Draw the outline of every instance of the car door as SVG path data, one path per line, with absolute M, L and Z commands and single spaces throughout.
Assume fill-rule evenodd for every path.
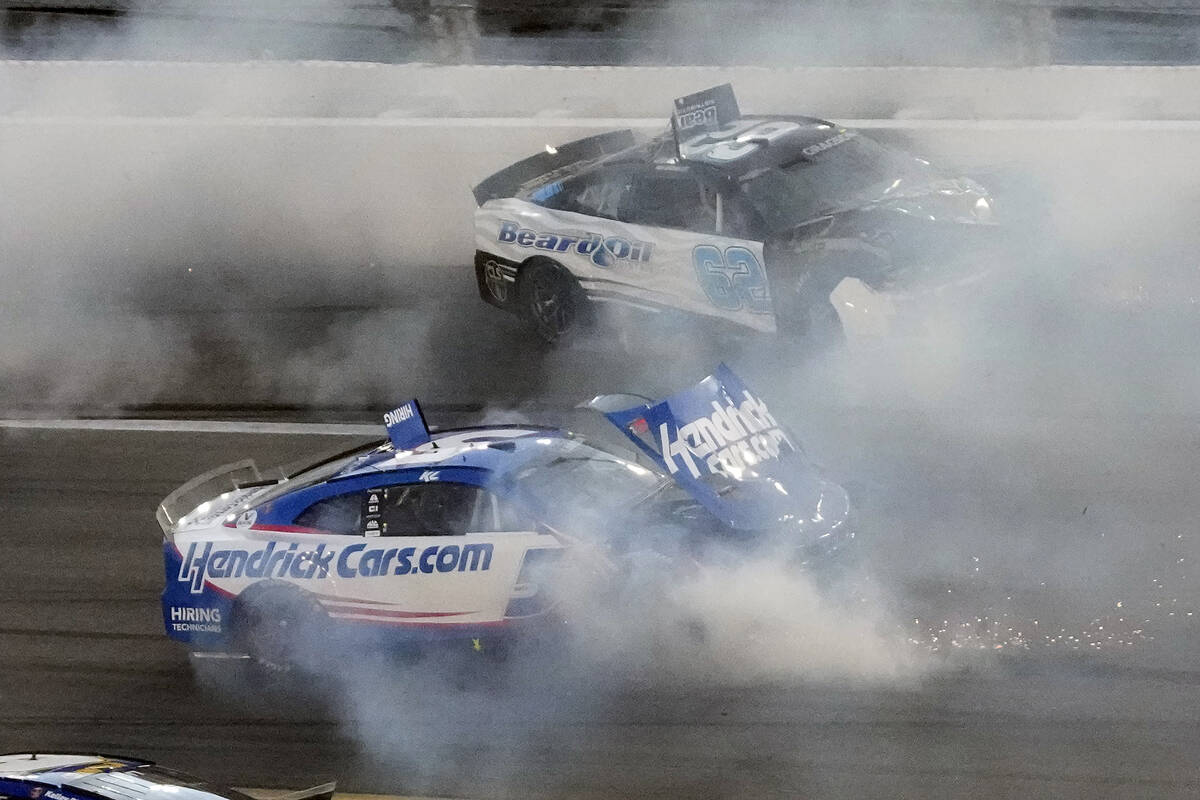
M 762 242 L 746 237 L 738 204 L 720 184 L 690 167 L 650 165 L 632 174 L 617 217 L 629 227 L 632 236 L 653 242 L 654 256 L 646 268 L 630 272 L 626 281 L 648 299 L 672 298 L 668 303 L 696 313 L 721 317 L 759 330 L 774 331 L 774 318 L 770 293 L 764 266 Z
M 512 198 L 487 202 L 478 215 L 477 248 L 518 264 L 533 256 L 549 258 L 569 269 L 592 301 L 630 304 L 653 310 L 676 309 L 728 319 L 758 330 L 774 331 L 774 317 L 763 262 L 762 244 L 734 227 L 734 198 L 694 165 L 620 163 L 602 166 L 583 174 L 539 188 L 528 200 Z
M 358 489 L 325 498 L 312 504 L 296 517 L 295 526 L 339 539 L 328 589 L 320 599 L 331 617 L 351 622 L 404 627 L 452 627 L 494 623 L 503 620 L 514 593 L 526 551 L 556 545 L 549 537 L 537 534 L 532 523 L 495 494 L 476 484 L 455 480 L 450 470 L 423 470 L 406 481 Z

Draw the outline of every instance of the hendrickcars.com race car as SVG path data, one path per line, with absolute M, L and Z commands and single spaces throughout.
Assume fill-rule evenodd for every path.
M 95 754 L 24 753 L 0 755 L 0 797 L 4 800 L 156 800 L 167 796 L 177 800 L 254 800 L 250 796 L 238 791 L 201 780 L 143 759 Z M 336 785 L 330 783 L 281 796 L 278 800 L 331 800 Z
M 245 655 L 270 668 L 284 668 L 339 634 L 358 635 L 409 646 L 434 639 L 510 639 L 570 624 L 560 600 L 582 568 L 621 579 L 639 559 L 703 565 L 708 559 L 725 565 L 729 548 L 739 553 L 765 548 L 796 564 L 831 558 L 854 540 L 850 504 L 845 490 L 824 478 L 760 399 L 724 366 L 698 384 L 658 403 L 624 394 L 598 397 L 592 402 L 638 449 L 605 449 L 564 430 L 526 425 L 489 426 L 430 432 L 415 400 L 385 415 L 389 437 L 278 480 L 263 480 L 253 462 L 243 462 L 199 476 L 164 499 L 157 514 L 164 534 L 166 584 L 161 604 L 167 634 L 199 651 Z
M 963 276 L 954 258 L 969 258 L 974 244 L 989 249 L 991 237 L 979 234 L 992 223 L 992 198 L 982 186 L 967 178 L 948 175 L 924 160 L 885 146 L 856 131 L 816 118 L 742 116 L 729 84 L 676 100 L 670 131 L 644 142 L 630 130 L 610 132 L 550 148 L 488 177 L 475 188 L 476 277 L 480 294 L 486 302 L 527 318 L 543 339 L 553 342 L 571 330 L 599 302 L 655 312 L 685 312 L 732 324 L 736 329 L 797 334 L 840 331 L 839 313 L 854 304 L 831 305 L 830 296 L 846 278 L 854 281 L 860 295 L 951 282 Z

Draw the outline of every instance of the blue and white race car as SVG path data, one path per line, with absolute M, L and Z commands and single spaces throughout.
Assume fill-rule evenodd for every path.
M 0 755 L 0 797 L 4 800 L 159 800 L 167 796 L 175 800 L 255 800 L 242 792 L 210 783 L 177 771 L 158 766 L 148 760 L 96 754 L 22 753 Z M 330 783 L 281 796 L 278 800 L 331 800 L 336 785 Z
M 560 429 L 512 424 L 430 432 L 415 400 L 385 415 L 389 438 L 313 465 L 281 480 L 264 480 L 252 462 L 241 462 L 200 476 L 165 498 L 157 514 L 164 533 L 166 583 L 161 602 L 167 634 L 199 651 L 247 655 L 262 665 L 282 669 L 338 631 L 368 633 L 411 643 L 434 638 L 506 638 L 562 626 L 562 596 L 580 570 L 608 575 L 616 581 L 649 552 L 654 560 L 697 565 L 724 560 L 730 549 L 747 552 L 770 547 L 799 563 L 841 550 L 855 537 L 847 492 L 825 479 L 759 398 L 724 366 L 696 385 L 657 403 L 622 395 L 601 396 L 591 402 L 634 443 L 638 452 L 613 452 Z
M 839 333 L 844 326 L 865 334 L 894 313 L 897 300 L 974 278 L 981 273 L 982 254 L 996 246 L 990 192 L 969 178 L 940 170 L 925 160 L 884 145 L 858 131 L 808 116 L 743 116 L 729 84 L 676 100 L 670 131 L 649 139 L 623 129 L 552 147 L 494 173 L 475 187 L 475 275 L 482 300 L 526 319 L 541 338 L 551 343 L 568 334 L 601 305 L 645 314 L 684 314 L 730 330 L 802 335 Z

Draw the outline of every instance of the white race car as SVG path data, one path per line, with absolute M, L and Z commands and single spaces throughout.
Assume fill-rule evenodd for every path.
M 968 178 L 944 174 L 925 160 L 885 146 L 856 131 L 811 117 L 742 117 L 729 85 L 676 100 L 671 131 L 643 142 L 630 130 L 614 131 L 551 148 L 492 175 L 475 188 L 476 280 L 483 300 L 527 319 L 542 338 L 552 343 L 572 330 L 597 302 L 649 312 L 683 312 L 744 330 L 798 335 L 835 332 L 852 303 L 831 304 L 831 294 L 847 279 L 863 294 L 952 283 L 973 272 L 975 248 L 991 247 L 992 200 L 986 189 Z
M 249 655 L 262 665 L 281 669 L 327 645 L 336 634 L 352 634 L 410 645 L 432 639 L 498 639 L 562 628 L 561 592 L 581 567 L 620 578 L 653 550 L 653 560 L 725 563 L 730 550 L 743 551 L 769 546 L 789 561 L 805 562 L 835 554 L 854 538 L 848 497 L 842 488 L 823 478 L 767 407 L 724 366 L 699 384 L 656 404 L 613 395 L 593 401 L 641 452 L 611 453 L 562 430 L 532 426 L 491 426 L 430 433 L 414 400 L 386 415 L 389 437 L 278 480 L 263 480 L 251 461 L 216 470 L 186 484 L 164 500 L 157 513 L 163 530 L 166 585 L 161 603 L 167 634 L 200 652 Z

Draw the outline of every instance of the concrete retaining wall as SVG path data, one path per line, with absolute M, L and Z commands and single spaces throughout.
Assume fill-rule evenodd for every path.
M 0 62 L 0 114 L 76 114 L 153 116 L 420 117 L 666 117 L 672 98 L 731 80 L 746 111 L 804 113 L 833 118 L 1029 119 L 1123 118 L 1128 119 L 1200 119 L 1200 67 L 880 68 L 521 67 L 455 67 L 318 62 L 255 62 L 236 64 L 202 64 L 159 62 Z
M 487 174 L 542 147 L 622 125 L 658 131 L 672 96 L 721 80 L 734 79 L 746 110 L 810 111 L 861 126 L 962 172 L 1016 176 L 1042 186 L 1045 210 L 1086 248 L 1090 231 L 1148 236 L 1160 214 L 1144 212 L 1146 203 L 1164 203 L 1183 220 L 1200 216 L 1200 122 L 1184 120 L 1112 120 L 1099 111 L 1087 120 L 1004 119 L 1052 110 L 1049 88 L 1081 109 L 1112 108 L 1112 99 L 1132 94 L 1200 121 L 1200 70 L 791 70 L 460 68 L 355 66 L 323 64 L 184 65 L 0 63 L 9 114 L 0 119 L 0 257 L 10 300 L 23 284 L 85 280 L 129 270 L 228 287 L 271 279 L 272 298 L 304 284 L 310 298 L 350 294 L 345 275 L 364 275 L 366 285 L 413 284 L 429 271 L 464 268 L 472 253 L 470 186 Z M 899 118 L 878 112 L 949 93 L 974 108 L 933 120 Z M 98 113 L 120 107 L 138 111 L 116 116 Z M 996 119 L 968 119 L 985 107 Z M 430 116 L 432 106 L 453 113 Z M 402 113 L 381 113 L 402 103 Z
M 302 264 L 462 265 L 471 256 L 472 183 L 525 154 L 609 127 L 622 120 L 556 120 L 551 126 L 523 120 L 397 120 L 370 123 L 327 120 L 224 120 L 199 124 L 185 120 L 8 120 L 0 124 L 0 210 L 4 217 L 3 259 L 34 264 L 79 264 L 95 260 L 186 265 L 244 262 L 249 254 Z M 1102 125 L 948 123 L 899 126 L 874 121 L 873 132 L 965 172 L 1019 174 L 1054 185 L 1059 214 L 1073 214 L 1072 196 L 1089 212 L 1120 219 L 1133 190 L 1190 204 L 1200 192 L 1200 124 L 1107 123 Z M 656 130 L 657 120 L 641 124 Z

